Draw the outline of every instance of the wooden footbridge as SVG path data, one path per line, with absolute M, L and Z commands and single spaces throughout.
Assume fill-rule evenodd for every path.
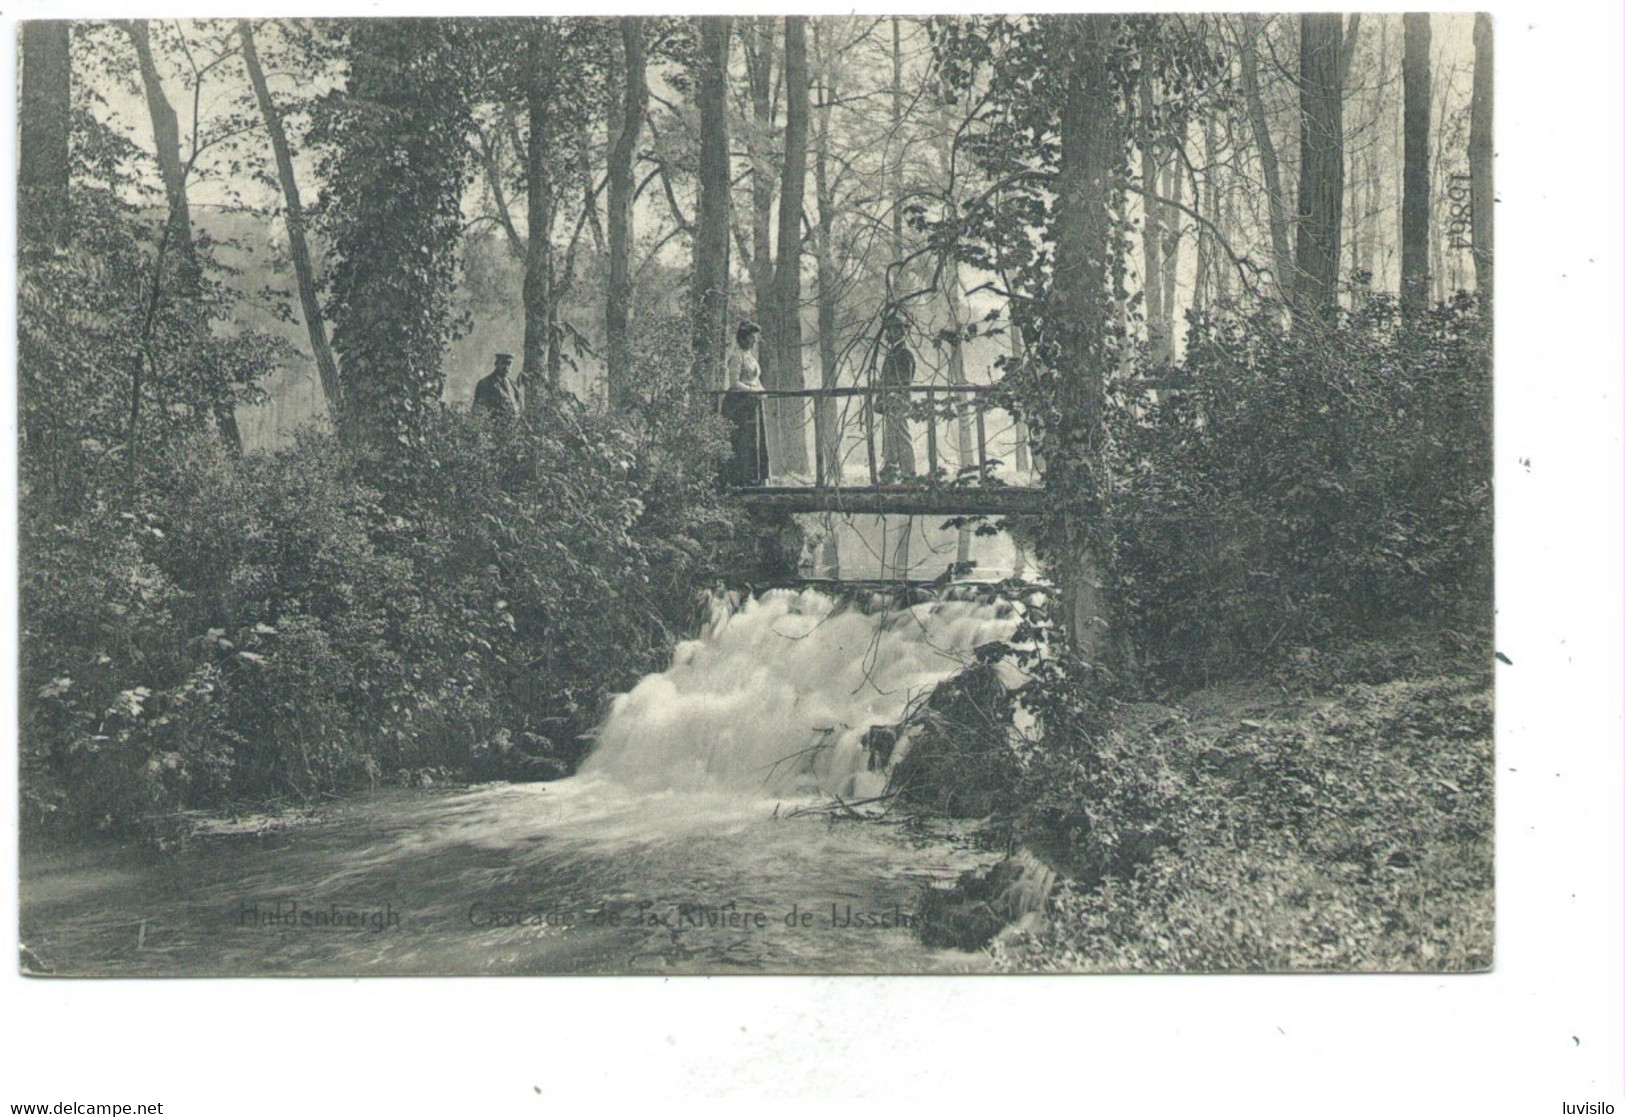
M 798 512 L 959 516 L 1043 514 L 1047 499 L 1021 423 L 993 401 L 997 385 L 918 384 L 905 387 L 845 386 L 760 392 L 767 429 L 769 473 L 765 484 L 733 486 L 737 498 L 752 506 Z M 804 472 L 793 468 L 803 460 L 811 467 Z

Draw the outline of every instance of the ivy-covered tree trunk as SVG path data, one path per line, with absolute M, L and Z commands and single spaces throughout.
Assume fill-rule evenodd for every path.
M 555 154 L 553 110 L 553 97 L 558 75 L 558 30 L 554 20 L 538 19 L 531 21 L 527 37 L 526 104 L 529 130 L 526 149 L 527 227 L 523 288 L 524 328 L 522 376 L 532 386 L 546 385 L 548 389 L 557 389 L 557 368 L 553 361 L 554 273 L 552 234 L 556 207 L 555 190 L 551 168 Z
M 1406 13 L 1403 18 L 1404 32 L 1403 83 L 1403 147 L 1404 161 L 1401 212 L 1401 310 L 1406 320 L 1415 320 L 1428 306 L 1429 286 L 1430 200 L 1430 127 L 1431 109 L 1430 20 L 1427 13 Z
M 70 154 L 69 137 L 71 77 L 69 22 L 34 20 L 23 24 L 20 30 L 23 69 L 19 119 L 20 147 L 18 195 L 20 248 L 25 255 L 42 254 L 66 243 L 70 220 L 69 201 Z
M 1106 60 L 1112 18 L 1098 14 L 1059 17 L 1065 73 L 1060 123 L 1061 160 L 1056 203 L 1053 289 L 1045 320 L 1056 350 L 1056 397 L 1045 434 L 1046 486 L 1062 496 L 1063 567 L 1060 571 L 1066 627 L 1074 648 L 1090 663 L 1104 659 L 1109 649 L 1106 601 L 1097 544 L 1104 513 L 1104 377 L 1111 364 L 1112 184 L 1121 147 L 1118 135 L 1118 110 Z
M 806 387 L 802 359 L 801 302 L 801 252 L 809 115 L 809 76 L 806 45 L 807 16 L 786 16 L 784 22 L 785 61 L 784 70 L 786 117 L 783 172 L 779 200 L 777 251 L 772 319 L 766 333 L 775 353 L 764 381 L 769 388 L 796 390 Z M 798 397 L 770 400 L 767 410 L 770 427 L 770 462 L 774 471 L 805 473 L 808 467 L 805 401 Z
M 285 207 L 285 221 L 303 316 L 330 417 L 337 419 L 340 407 L 340 388 L 337 370 L 321 312 L 316 279 L 305 235 L 306 221 L 292 162 L 291 152 L 281 114 L 271 97 L 260 62 L 250 20 L 238 20 L 238 26 L 244 60 L 271 144 Z
M 606 342 L 608 393 L 611 409 L 626 409 L 633 399 L 630 335 L 632 288 L 631 256 L 633 235 L 633 165 L 648 101 L 642 18 L 625 16 L 621 21 L 622 57 L 622 101 L 619 124 L 611 150 L 608 172 L 608 206 L 609 280 L 606 307 Z
M 1161 187 L 1161 163 L 1157 156 L 1152 128 L 1154 106 L 1151 78 L 1148 72 L 1142 72 L 1138 82 L 1137 145 L 1140 151 L 1143 219 L 1141 233 L 1143 267 L 1142 286 L 1148 342 L 1153 364 L 1162 365 L 1171 360 L 1171 333 L 1169 316 L 1164 304 L 1163 255 L 1164 237 L 1164 207 L 1158 197 Z
M 1299 16 L 1299 92 L 1301 121 L 1298 220 L 1292 302 L 1296 322 L 1328 323 L 1335 320 L 1338 303 L 1342 205 L 1344 188 L 1341 72 L 1342 17 L 1338 14 L 1306 14 Z
M 731 162 L 728 131 L 727 83 L 732 17 L 700 17 L 699 22 L 701 49 L 696 65 L 695 93 L 700 116 L 699 194 L 693 252 L 694 378 L 696 388 L 701 391 L 726 387 L 725 360 L 730 331 L 728 327 L 730 278 Z
M 467 32 L 455 22 L 366 19 L 351 24 L 349 77 L 344 89 L 326 101 L 323 132 L 332 152 L 323 166 L 327 184 L 323 220 L 331 248 L 329 313 L 344 386 L 340 427 L 348 436 L 397 450 L 415 447 L 428 413 L 440 405 L 444 387 L 443 355 L 454 328 L 452 295 L 463 231 L 462 199 L 472 115 L 465 85 Z

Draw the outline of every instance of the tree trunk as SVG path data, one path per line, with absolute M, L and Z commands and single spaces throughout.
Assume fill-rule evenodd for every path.
M 587 224 L 590 230 L 595 250 L 601 254 L 606 253 L 606 242 L 602 223 L 600 219 L 597 193 L 593 184 L 592 131 L 589 118 L 579 121 L 576 133 L 576 155 L 578 171 L 582 185 L 582 205 Z
M 1346 224 L 1344 238 L 1349 250 L 1351 285 L 1351 310 L 1359 310 L 1364 304 L 1369 285 L 1362 277 L 1370 268 L 1364 254 L 1364 243 L 1361 235 L 1365 202 L 1365 177 L 1360 174 L 1361 159 L 1369 159 L 1369 153 L 1350 155 L 1345 214 Z
M 544 385 L 551 391 L 559 387 L 551 360 L 555 318 L 552 232 L 556 208 L 555 188 L 551 170 L 554 153 L 553 93 L 556 87 L 558 60 L 556 26 L 549 20 L 533 20 L 528 33 L 526 97 L 528 135 L 526 147 L 527 227 L 523 288 L 524 332 L 521 378 L 533 388 Z M 621 357 L 620 379 L 625 380 L 625 307 L 630 296 L 620 296 L 619 351 L 611 344 L 608 351 Z M 624 241 L 619 278 L 625 285 L 628 266 L 623 254 L 630 248 Z M 618 292 L 612 277 L 610 303 L 615 306 Z M 618 379 L 612 357 L 610 384 L 615 385 Z M 629 227 L 622 233 L 630 239 Z
M 1220 208 L 1222 212 L 1215 215 L 1221 230 L 1228 236 L 1234 236 L 1239 225 L 1237 213 L 1236 191 L 1232 189 L 1224 192 L 1220 196 Z M 1222 263 L 1215 268 L 1215 293 L 1217 301 L 1222 305 L 1229 302 L 1231 295 L 1231 268 Z
M 1111 17 L 1096 15 L 1058 16 L 1068 54 L 1060 128 L 1061 161 L 1055 222 L 1056 237 L 1051 320 L 1057 343 L 1060 401 L 1066 429 L 1050 432 L 1050 445 L 1068 448 L 1047 457 L 1050 487 L 1063 497 L 1064 569 L 1060 571 L 1066 627 L 1074 648 L 1089 662 L 1099 662 L 1108 652 L 1105 600 L 1093 537 L 1103 507 L 1104 371 L 1109 362 L 1108 338 L 1111 308 L 1112 198 L 1110 184 L 1117 163 L 1116 106 L 1106 57 Z
M 891 140 L 896 146 L 896 161 L 893 174 L 892 221 L 892 251 L 893 267 L 887 270 L 887 304 L 893 301 L 899 288 L 906 289 L 905 270 L 902 262 L 904 254 L 903 230 L 904 158 L 902 124 L 902 63 L 900 17 L 894 16 L 890 18 L 892 35 Z M 896 447 L 910 440 L 909 424 L 905 421 L 898 423 L 896 417 L 889 415 L 887 429 L 900 439 L 883 438 L 888 464 L 901 470 L 906 462 L 909 473 L 913 470 L 912 446 L 907 454 Z M 911 516 L 904 521 L 893 556 L 893 569 L 897 576 L 907 578 L 911 563 L 910 554 L 913 520 Z M 902 462 L 892 459 L 893 452 L 902 455 Z
M 67 244 L 70 226 L 70 124 L 71 82 L 70 24 L 64 21 L 30 21 L 20 26 L 22 73 L 19 113 L 19 284 L 27 288 L 35 265 L 48 261 L 57 249 Z M 19 416 L 22 421 L 22 456 L 29 465 L 28 476 L 40 478 L 53 500 L 60 498 L 67 479 L 61 452 L 72 438 L 72 417 L 49 405 L 54 370 L 22 353 L 19 357 Z M 24 350 L 32 347 L 20 338 Z
M 1403 193 L 1401 212 L 1401 311 L 1407 321 L 1415 321 L 1427 308 L 1429 297 L 1430 198 L 1430 135 L 1431 113 L 1430 18 L 1425 12 L 1404 14 L 1403 96 L 1404 100 L 1403 148 L 1404 152 Z
M 1245 16 L 1240 52 L 1240 62 L 1243 91 L 1266 188 L 1273 267 L 1277 297 L 1290 299 L 1295 279 L 1285 196 L 1281 181 L 1278 156 L 1270 131 L 1258 79 L 1257 43 L 1263 32 L 1262 19 L 1256 16 Z
M 833 240 L 835 202 L 828 172 L 830 118 L 837 93 L 834 82 L 821 86 L 822 110 L 820 114 L 814 168 L 814 177 L 818 219 L 814 232 L 815 237 L 817 298 L 817 331 L 821 387 L 835 387 L 838 380 L 838 281 Z M 816 432 L 815 452 L 818 456 L 818 474 L 828 483 L 840 484 L 840 439 L 835 400 L 822 398 L 817 403 L 814 419 Z M 836 533 L 832 530 L 827 537 L 827 557 L 837 562 Z M 814 36 L 818 36 L 819 24 L 813 24 Z
M 1204 167 L 1203 180 L 1199 186 L 1193 176 L 1192 187 L 1193 204 L 1209 223 L 1218 224 L 1221 217 L 1218 204 L 1217 167 L 1214 123 L 1210 120 L 1202 122 Z M 1211 230 L 1203 224 L 1197 231 L 1195 276 L 1192 295 L 1192 310 L 1198 313 L 1205 312 L 1209 302 L 1208 288 L 1211 281 L 1214 264 L 1214 247 Z
M 904 254 L 902 209 L 904 188 L 903 177 L 904 157 L 902 131 L 902 61 L 899 17 L 894 16 L 890 19 L 892 34 L 892 81 L 890 93 L 891 121 L 891 142 L 896 145 L 896 162 L 893 169 L 892 228 L 893 263 L 899 265 Z M 902 283 L 902 274 L 888 273 L 898 285 Z M 888 289 L 888 301 L 893 292 Z
M 526 242 L 514 224 L 503 183 L 500 162 L 500 145 L 504 132 L 511 132 L 511 141 L 518 160 L 524 162 L 526 147 L 518 137 L 517 128 L 503 128 L 504 121 L 494 126 L 488 134 L 484 128 L 476 128 L 479 144 L 479 156 L 484 172 L 487 188 L 491 195 L 498 222 L 503 232 L 511 257 L 523 267 L 526 255 Z
M 1153 96 L 1149 71 L 1143 71 L 1138 84 L 1138 101 L 1137 138 L 1140 151 L 1143 219 L 1141 233 L 1143 263 L 1142 292 L 1144 300 L 1148 347 L 1151 361 L 1158 366 L 1167 363 L 1168 341 L 1168 323 L 1163 304 L 1162 252 L 1163 242 L 1163 207 L 1158 199 L 1161 184 L 1160 163 L 1156 155 L 1151 127 Z
M 168 207 L 168 233 L 170 250 L 179 262 L 182 290 L 188 295 L 195 294 L 201 275 L 195 251 L 191 227 L 185 169 L 181 158 L 178 118 L 164 91 L 152 52 L 147 20 L 135 20 L 123 25 L 136 51 L 146 100 L 154 135 L 154 148 Z
M 1435 304 L 1446 299 L 1446 277 L 1445 248 L 1442 226 L 1430 223 L 1428 239 L 1428 261 L 1429 297 Z M 1449 92 L 1451 75 L 1441 72 L 1434 75 L 1433 103 L 1435 107 L 1432 134 L 1443 138 L 1449 117 Z M 1447 184 L 1444 159 L 1434 159 L 1429 169 L 1430 189 L 1433 197 L 1442 198 L 1446 196 Z
M 1026 474 L 1039 465 L 1033 461 L 1030 444 L 1030 434 L 1026 422 L 1018 418 L 1014 422 L 1014 434 L 1016 445 L 1016 467 L 1019 473 Z M 1018 369 L 1022 366 L 1025 360 L 1025 344 L 1022 327 L 1013 321 L 1009 324 L 1012 350 L 1011 355 Z
M 154 146 L 168 209 L 165 237 L 168 253 L 177 263 L 176 296 L 195 300 L 202 292 L 202 272 L 192 233 L 186 183 L 187 172 L 180 155 L 178 118 L 166 95 L 152 53 L 148 22 L 136 19 L 122 24 L 136 52 L 154 135 Z M 216 371 L 213 411 L 219 434 L 232 454 L 242 453 L 242 441 L 228 387 Z M 166 253 L 159 253 L 160 263 Z
M 1487 324 L 1493 320 L 1494 274 L 1493 208 L 1494 204 L 1493 169 L 1493 29 L 1490 16 L 1483 13 L 1476 15 L 1473 34 L 1474 64 L 1468 147 L 1471 218 L 1471 250 L 1482 316 Z
M 20 30 L 23 69 L 19 118 L 20 154 L 18 170 L 19 240 L 23 253 L 46 255 L 67 242 L 70 221 L 69 204 L 70 155 L 69 136 L 71 79 L 70 24 L 65 21 L 30 20 Z
M 306 222 L 291 158 L 291 153 L 281 115 L 271 98 L 257 52 L 250 21 L 245 19 L 238 22 L 244 60 L 271 143 L 285 206 L 285 219 L 302 311 L 330 418 L 337 424 L 340 408 L 340 390 L 337 368 L 328 340 L 320 306 L 316 281 L 305 234 Z
M 642 17 L 622 17 L 621 24 L 623 77 L 620 122 L 611 150 L 608 173 L 609 286 L 606 307 L 606 342 L 608 394 L 611 410 L 622 410 L 630 405 L 634 397 L 629 328 L 632 293 L 631 258 L 633 230 L 633 163 L 648 102 Z
M 1366 152 L 1366 196 L 1362 238 L 1364 242 L 1362 254 L 1372 274 L 1372 289 L 1393 290 L 1388 274 L 1387 239 L 1383 232 L 1388 226 L 1384 197 L 1385 176 L 1383 172 L 1382 153 L 1391 146 L 1388 142 L 1371 145 Z M 1378 22 L 1378 68 L 1374 78 L 1379 88 L 1387 88 L 1390 52 L 1389 20 L 1386 15 L 1373 16 Z M 1373 130 L 1378 135 L 1387 138 L 1390 132 L 1391 100 L 1378 95 L 1373 116 Z
M 784 26 L 785 55 L 784 68 L 786 120 L 782 183 L 779 195 L 778 234 L 773 322 L 767 338 L 776 351 L 767 387 L 794 390 L 805 387 L 802 356 L 801 301 L 801 250 L 809 117 L 809 76 L 806 46 L 807 16 L 786 16 Z M 794 398 L 769 401 L 768 418 L 778 434 L 776 452 L 770 440 L 770 460 L 775 471 L 806 472 L 808 467 L 805 399 Z
M 1175 345 L 1179 320 L 1177 298 L 1182 239 L 1182 214 L 1178 206 L 1183 203 L 1183 161 L 1171 153 L 1164 163 L 1167 186 L 1164 196 L 1176 204 L 1159 206 L 1161 214 L 1163 282 L 1162 303 L 1164 326 L 1165 346 L 1162 364 L 1171 364 L 1175 355 Z M 1176 141 L 1182 151 L 1185 138 L 1182 134 Z
M 695 86 L 700 118 L 699 197 L 694 238 L 693 313 L 694 381 L 697 391 L 726 387 L 725 361 L 728 343 L 731 188 L 731 164 L 728 133 L 727 82 L 732 17 L 700 17 L 699 24 L 701 47 Z
M 1341 119 L 1341 15 L 1305 14 L 1299 17 L 1301 151 L 1293 308 L 1296 323 L 1334 323 L 1337 313 L 1343 188 L 1343 137 Z
M 944 266 L 943 274 L 949 323 L 953 338 L 949 358 L 950 383 L 957 385 L 968 384 L 964 357 L 963 316 L 958 259 L 950 257 Z M 967 408 L 956 408 L 956 445 L 958 462 L 961 468 L 975 459 L 975 443 L 971 416 Z M 971 528 L 962 524 L 956 532 L 956 562 L 962 564 L 970 559 Z M 934 424 L 936 420 L 933 414 L 928 421 Z
M 821 387 L 830 388 L 838 383 L 838 282 L 834 256 L 833 234 L 835 204 L 828 172 L 830 117 L 837 92 L 833 82 L 821 86 L 821 109 L 814 165 L 814 177 L 818 216 L 815 234 L 817 301 L 817 330 Z M 818 476 L 827 484 L 839 487 L 842 482 L 841 439 L 835 400 L 819 398 L 814 417 Z M 827 516 L 818 570 L 826 576 L 840 578 L 839 532 L 833 516 Z M 812 24 L 816 43 L 820 24 Z
M 749 35 L 745 40 L 747 76 L 754 124 L 747 137 L 747 148 L 752 164 L 752 249 L 748 262 L 754 297 L 754 313 L 766 336 L 758 354 L 765 382 L 773 375 L 772 367 L 776 353 L 772 320 L 775 310 L 775 291 L 771 217 L 775 182 L 769 142 L 773 121 L 773 37 L 769 29 L 772 17 L 755 17 L 748 23 Z

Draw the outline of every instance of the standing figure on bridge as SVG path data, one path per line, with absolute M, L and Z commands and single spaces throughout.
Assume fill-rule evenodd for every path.
M 888 483 L 916 475 L 916 464 L 908 416 L 910 404 L 907 388 L 912 384 L 916 369 L 915 358 L 907 346 L 905 337 L 906 323 L 900 315 L 894 314 L 886 320 L 884 329 L 888 350 L 881 369 L 880 382 L 882 391 L 877 406 L 884 416 L 883 436 L 884 480 Z
M 737 348 L 730 353 L 727 363 L 729 379 L 728 389 L 721 401 L 721 415 L 728 422 L 731 459 L 723 466 L 721 478 L 724 485 L 733 487 L 760 486 L 766 482 L 769 470 L 763 406 L 761 372 L 754 348 L 761 329 L 754 322 L 742 321 L 736 331 Z
M 517 379 L 510 375 L 510 367 L 513 359 L 511 354 L 498 352 L 495 356 L 495 366 L 493 371 L 477 382 L 473 403 L 475 411 L 504 415 L 514 419 L 522 414 L 525 406 L 524 389 Z

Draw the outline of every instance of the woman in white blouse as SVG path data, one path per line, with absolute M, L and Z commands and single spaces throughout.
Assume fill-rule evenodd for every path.
M 758 486 L 767 482 L 768 462 L 763 408 L 761 372 L 755 349 L 760 327 L 747 320 L 740 323 L 736 331 L 737 348 L 730 352 L 727 363 L 729 382 L 727 393 L 722 397 L 721 413 L 730 426 L 731 460 L 724 465 L 722 472 L 723 484 L 733 486 Z

